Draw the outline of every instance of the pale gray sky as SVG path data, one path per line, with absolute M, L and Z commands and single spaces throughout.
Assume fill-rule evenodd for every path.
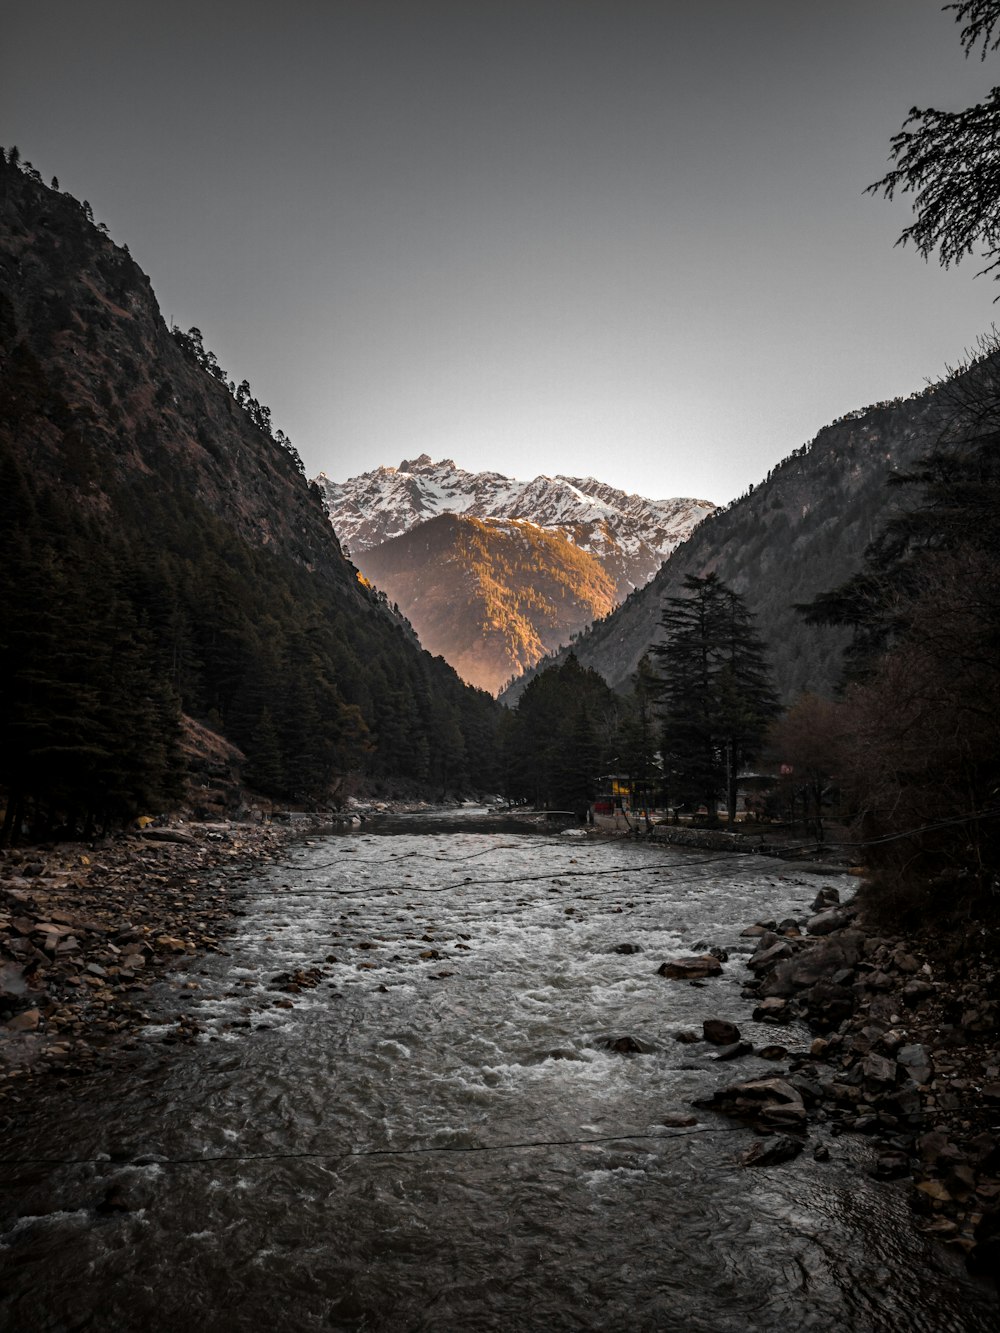
M 947 273 L 892 245 L 909 212 L 862 193 L 886 168 L 889 141 L 912 104 L 959 108 L 1000 82 L 1000 60 L 964 60 L 955 23 L 936 0 L 367 0 L 249 0 L 6 0 L 0 61 L 0 139 L 91 206 L 150 276 L 166 318 L 199 328 L 233 378 L 246 378 L 302 454 L 309 476 L 322 469 L 337 479 L 421 453 L 527 478 L 540 472 L 588 475 L 658 498 L 686 494 L 726 502 L 843 411 L 919 389 L 961 358 L 993 321 L 996 285 L 974 277 L 973 261 Z

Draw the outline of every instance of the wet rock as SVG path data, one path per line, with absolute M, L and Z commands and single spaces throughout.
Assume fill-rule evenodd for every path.
M 772 1023 L 789 1023 L 794 1015 L 787 999 L 780 997 L 772 996 L 767 998 L 753 1010 L 752 1016 L 754 1021 Z
M 801 1153 L 804 1145 L 803 1140 L 785 1135 L 776 1135 L 771 1138 L 757 1142 L 738 1159 L 743 1167 L 754 1167 L 771 1166 L 793 1159 Z
M 615 1053 L 624 1054 L 640 1054 L 649 1053 L 651 1048 L 645 1043 L 630 1035 L 624 1035 L 616 1038 L 606 1038 L 600 1043 L 603 1048 Z
M 767 1060 L 778 1061 L 785 1059 L 788 1054 L 788 1050 L 785 1046 L 778 1044 L 767 1044 L 757 1049 L 756 1053 L 759 1057 Z
M 689 1114 L 677 1113 L 672 1113 L 663 1117 L 662 1122 L 666 1127 L 680 1128 L 691 1127 L 698 1123 L 697 1117 Z
M 758 974 L 765 972 L 779 962 L 792 956 L 793 948 L 787 941 L 781 940 L 757 952 L 748 960 L 747 965 L 749 969 Z
M 747 1121 L 761 1128 L 785 1128 L 804 1129 L 806 1121 L 806 1110 L 800 1094 L 789 1082 L 779 1077 L 760 1080 L 752 1080 L 718 1089 L 709 1099 L 695 1100 L 695 1107 L 709 1109 Z
M 738 1027 L 733 1023 L 723 1020 L 713 1019 L 703 1021 L 703 1039 L 715 1045 L 726 1046 L 739 1042 L 741 1034 Z
M 712 1058 L 717 1062 L 725 1062 L 752 1054 L 754 1050 L 752 1043 L 744 1041 L 738 1041 L 731 1044 L 717 1048 Z
M 658 975 L 671 979 L 690 980 L 716 976 L 722 973 L 722 963 L 710 953 L 691 957 L 684 957 L 663 963 L 657 970 Z
M 624 955 L 628 955 L 640 953 L 643 951 L 641 946 L 637 944 L 629 942 L 624 942 L 613 947 L 612 952 Z

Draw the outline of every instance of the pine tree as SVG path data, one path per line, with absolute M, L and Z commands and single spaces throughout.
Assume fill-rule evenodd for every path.
M 666 641 L 652 650 L 662 664 L 660 681 L 664 726 L 662 746 L 669 798 L 673 804 L 704 804 L 710 817 L 715 817 L 718 800 L 725 798 L 730 822 L 735 819 L 739 769 L 756 758 L 762 748 L 767 727 L 779 710 L 763 646 L 742 597 L 727 587 L 714 572 L 702 578 L 689 575 L 685 581 L 687 596 L 668 599 L 661 621 Z

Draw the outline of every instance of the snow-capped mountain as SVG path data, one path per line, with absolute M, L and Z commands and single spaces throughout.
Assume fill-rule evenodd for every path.
M 617 600 L 648 581 L 672 551 L 715 506 L 706 500 L 684 498 L 653 500 L 625 492 L 590 478 L 539 476 L 525 483 L 495 472 L 472 473 L 457 467 L 451 459 L 435 462 L 425 453 L 396 467 L 382 467 L 337 484 L 321 473 L 316 479 L 326 499 L 335 531 L 357 562 L 362 554 L 398 537 L 431 518 L 446 513 L 482 519 L 526 520 L 596 557 L 614 581 Z

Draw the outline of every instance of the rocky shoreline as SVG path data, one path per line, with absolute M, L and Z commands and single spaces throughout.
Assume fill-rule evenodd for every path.
M 303 827 L 297 819 L 284 823 L 188 822 L 147 828 L 94 843 L 63 843 L 50 847 L 7 850 L 0 858 L 0 1101 L 28 1096 L 28 1086 L 47 1075 L 65 1079 L 95 1069 L 103 1056 L 127 1043 L 148 1019 L 143 1009 L 144 993 L 167 973 L 187 968 L 201 953 L 222 950 L 221 938 L 233 916 L 240 885 L 255 865 L 270 858 Z
M 752 1019 L 775 1027 L 776 1043 L 755 1053 L 788 1062 L 783 1074 L 727 1084 L 699 1106 L 745 1120 L 762 1136 L 742 1161 L 745 1166 L 771 1165 L 797 1155 L 810 1144 L 818 1161 L 830 1158 L 830 1140 L 845 1134 L 865 1135 L 871 1144 L 869 1172 L 879 1180 L 909 1179 L 918 1227 L 964 1252 L 969 1272 L 996 1280 L 1000 1269 L 1000 1045 L 997 1034 L 997 942 L 977 927 L 972 940 L 930 934 L 913 940 L 866 929 L 857 904 L 839 905 L 836 889 L 822 889 L 804 931 L 795 921 L 755 923 L 742 933 L 756 942 L 743 995 L 755 1001 Z M 718 1059 L 734 1059 L 754 1052 L 732 1025 L 709 1022 L 702 1033 L 681 1033 L 681 1040 L 704 1040 L 718 1045 Z M 721 959 L 708 955 L 665 963 L 661 974 L 679 979 L 719 975 Z M 788 1052 L 780 1042 L 781 1029 L 794 1020 L 804 1021 L 815 1035 L 807 1052 Z

